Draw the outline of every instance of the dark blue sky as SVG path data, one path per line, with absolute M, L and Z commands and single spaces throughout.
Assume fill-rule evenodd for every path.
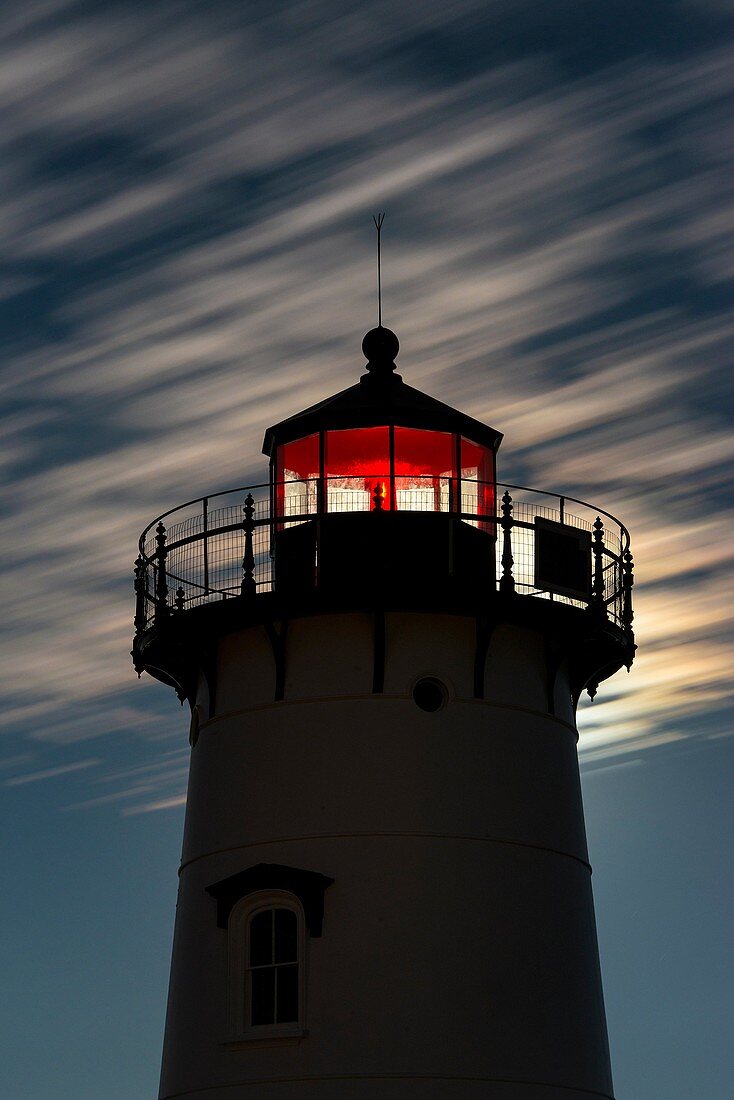
M 156 1093 L 187 763 L 186 720 L 170 692 L 130 671 L 131 569 L 138 532 L 159 512 L 203 492 L 263 479 L 263 428 L 358 379 L 361 336 L 375 320 L 372 212 L 384 209 L 385 320 L 401 338 L 400 370 L 409 381 L 502 430 L 499 478 L 588 498 L 623 518 L 633 535 L 639 656 L 630 676 L 619 675 L 582 714 L 580 746 L 616 1087 L 620 1100 L 725 1100 L 732 1078 L 726 1039 L 732 907 L 723 870 L 733 837 L 726 780 L 732 768 L 732 371 L 734 10 L 723 0 L 590 4 L 582 0 L 425 2 L 83 3 L 41 0 L 8 6 L 0 28 L 0 338 L 3 344 L 2 537 L 4 698 L 0 768 L 7 875 L 0 1092 L 16 1100 L 133 1100 Z

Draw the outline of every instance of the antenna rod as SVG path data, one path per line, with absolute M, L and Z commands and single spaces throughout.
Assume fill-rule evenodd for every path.
M 381 281 L 381 228 L 386 214 L 383 212 L 373 216 L 373 220 L 377 233 L 377 269 L 378 291 L 378 327 L 382 327 L 382 304 Z

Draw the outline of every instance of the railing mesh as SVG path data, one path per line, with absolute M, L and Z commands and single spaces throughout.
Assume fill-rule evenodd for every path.
M 624 555 L 630 545 L 626 529 L 610 515 L 585 503 L 521 487 L 462 482 L 460 488 L 450 479 L 413 479 L 408 487 L 395 486 L 380 490 L 378 481 L 341 477 L 322 482 L 290 482 L 280 485 L 243 488 L 197 500 L 167 513 L 148 527 L 140 539 L 141 567 L 138 583 L 138 628 L 149 624 L 162 603 L 162 559 L 165 563 L 166 607 L 183 609 L 240 595 L 243 578 L 243 558 L 246 550 L 245 509 L 249 497 L 252 503 L 251 539 L 254 562 L 251 573 L 256 592 L 269 592 L 273 584 L 273 537 L 276 530 L 312 522 L 322 513 L 360 512 L 380 508 L 411 511 L 452 513 L 463 522 L 493 534 L 488 551 L 496 554 L 496 577 L 501 578 L 505 544 L 502 527 L 503 506 L 500 494 L 506 489 L 511 498 L 510 544 L 514 585 L 516 593 L 584 607 L 591 600 L 563 595 L 537 586 L 535 578 L 535 522 L 537 517 L 590 533 L 599 514 L 604 520 L 601 548 L 602 599 L 610 620 L 625 626 Z M 479 511 L 481 501 L 496 502 L 490 514 Z

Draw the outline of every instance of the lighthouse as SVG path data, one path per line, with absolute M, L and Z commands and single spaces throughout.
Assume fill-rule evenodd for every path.
M 364 371 L 351 387 L 265 430 L 264 449 L 270 469 L 264 484 L 215 493 L 164 513 L 143 532 L 136 566 L 135 667 L 171 686 L 190 710 L 190 770 L 159 1100 L 421 1097 L 505 1100 L 600 1100 L 613 1094 L 577 754 L 578 697 L 633 661 L 632 560 L 626 527 L 601 508 L 559 494 L 497 483 L 499 431 L 408 385 L 397 371 L 398 337 L 380 324 L 363 338 Z

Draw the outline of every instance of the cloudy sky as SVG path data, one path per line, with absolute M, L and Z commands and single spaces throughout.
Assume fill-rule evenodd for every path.
M 170 691 L 131 672 L 132 566 L 138 532 L 159 512 L 202 493 L 264 479 L 264 427 L 356 380 L 363 367 L 360 338 L 375 320 L 373 211 L 384 209 L 384 318 L 401 338 L 400 369 L 406 380 L 505 432 L 498 477 L 589 499 L 621 517 L 632 532 L 639 655 L 630 677 L 620 673 L 580 715 L 582 762 L 615 1079 L 620 1100 L 724 1099 L 732 1076 L 725 1066 L 727 903 L 721 865 L 732 836 L 725 777 L 732 764 L 732 361 L 734 8 L 725 0 L 609 0 L 463 0 L 158 3 L 27 1 L 7 6 L 0 27 L 0 333 L 3 341 L 2 542 L 4 704 L 0 716 L 0 777 L 7 874 L 4 958 L 3 1093 L 28 1100 L 136 1100 L 156 1092 L 187 764 L 186 720 Z

